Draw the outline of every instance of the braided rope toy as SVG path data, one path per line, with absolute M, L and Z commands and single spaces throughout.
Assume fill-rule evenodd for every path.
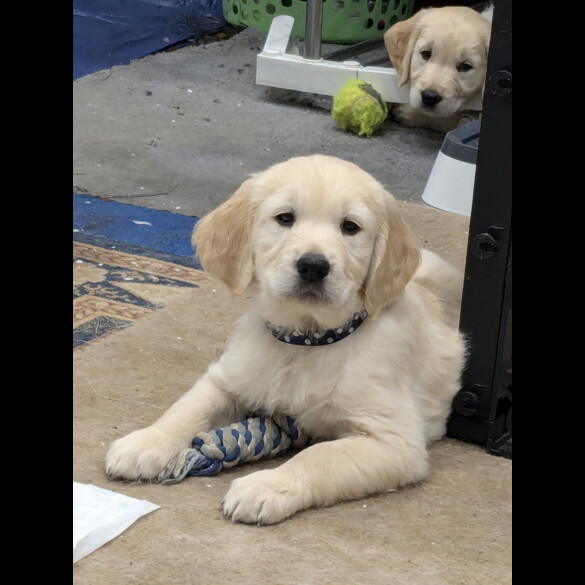
M 225 427 L 198 434 L 192 441 L 192 448 L 185 450 L 167 465 L 154 482 L 164 484 L 173 484 L 179 482 L 188 476 L 205 476 L 218 474 L 223 468 L 229 468 L 242 463 L 273 458 L 282 454 L 292 446 L 299 449 L 307 445 L 308 439 L 296 425 L 293 419 L 284 415 L 276 415 L 272 417 L 253 416 Z

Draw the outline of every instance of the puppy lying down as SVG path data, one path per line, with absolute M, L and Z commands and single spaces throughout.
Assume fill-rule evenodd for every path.
M 426 445 L 444 435 L 453 396 L 458 390 L 465 353 L 464 341 L 457 327 L 463 275 L 431 251 L 420 249 L 415 236 L 399 215 L 395 199 L 378 181 L 354 164 L 328 155 L 296 157 L 251 176 L 229 199 L 197 223 L 192 237 L 203 267 L 235 295 L 251 296 L 250 309 L 240 318 L 224 353 L 188 391 L 150 426 L 112 442 L 106 457 L 106 473 L 112 478 L 147 480 L 155 478 L 173 458 L 190 446 L 194 435 L 241 420 L 249 412 L 290 415 L 315 442 L 273 469 L 254 471 L 233 481 L 221 504 L 224 514 L 235 522 L 274 524 L 299 511 L 392 490 L 424 479 L 429 469 Z M 302 345 L 286 342 L 293 337 L 304 340 Z
M 410 18 L 392 25 L 384 34 L 384 40 L 390 60 L 398 75 L 400 86 L 410 81 L 409 104 L 393 104 L 390 109 L 393 118 L 406 125 L 425 127 L 443 132 L 447 132 L 478 117 L 478 111 L 468 110 L 468 104 L 482 98 L 487 66 L 493 7 L 489 6 L 481 14 L 470 7 L 449 6 L 421 9 Z

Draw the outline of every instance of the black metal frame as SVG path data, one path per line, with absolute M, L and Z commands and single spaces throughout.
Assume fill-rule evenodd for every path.
M 460 392 L 456 396 L 453 403 L 453 411 L 448 423 L 448 436 L 483 444 L 491 454 L 512 458 L 512 145 L 512 0 L 495 0 L 494 13 L 487 69 L 472 207 L 471 212 L 460 324 L 469 341 L 469 354 Z

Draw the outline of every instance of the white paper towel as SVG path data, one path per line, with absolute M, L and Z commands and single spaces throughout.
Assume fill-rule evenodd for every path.
M 73 482 L 73 564 L 100 547 L 120 534 L 139 518 L 161 507 L 145 500 L 140 500 L 92 485 Z

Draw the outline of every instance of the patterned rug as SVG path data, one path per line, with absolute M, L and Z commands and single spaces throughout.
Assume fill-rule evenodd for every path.
M 74 264 L 78 287 L 105 283 L 104 265 L 113 284 L 125 295 L 138 294 L 152 306 L 163 301 L 167 307 L 139 317 L 123 330 L 118 329 L 78 347 L 73 352 L 73 480 L 157 504 L 161 509 L 138 520 L 125 533 L 73 565 L 74 585 L 162 585 L 253 582 L 259 585 L 286 583 L 291 585 L 350 584 L 386 585 L 393 583 L 424 585 L 446 584 L 511 585 L 512 547 L 512 460 L 489 455 L 479 446 L 450 438 L 433 446 L 430 455 L 431 473 L 427 482 L 392 493 L 312 510 L 272 528 L 232 524 L 224 518 L 219 505 L 233 480 L 257 470 L 277 467 L 277 460 L 246 464 L 210 477 L 164 486 L 147 482 L 113 482 L 104 474 L 104 459 L 111 442 L 158 419 L 169 406 L 181 397 L 222 353 L 235 321 L 248 305 L 246 298 L 233 299 L 226 288 L 209 281 L 198 284 L 196 267 L 186 267 L 195 280 L 182 279 L 184 264 L 121 248 L 80 239 L 88 227 L 78 223 L 73 254 L 84 263 Z M 400 201 L 405 216 L 430 247 L 461 266 L 465 260 L 468 229 L 464 217 Z M 152 276 L 174 281 L 162 287 L 161 296 L 153 299 Z M 153 225 L 125 223 L 151 234 L 158 219 L 132 216 Z M 172 268 L 165 273 L 153 272 L 151 263 L 167 267 Z M 173 298 L 164 297 L 166 288 L 179 290 Z M 82 209 L 94 207 L 82 201 Z
M 196 219 L 113 202 L 106 202 L 88 197 L 74 196 L 73 279 L 73 348 L 77 348 L 118 330 L 127 328 L 146 315 L 159 309 L 187 287 L 195 287 L 208 280 L 208 276 L 200 270 L 189 244 L 190 233 Z M 121 228 L 124 217 L 141 219 L 126 220 L 127 228 Z M 164 243 L 173 239 L 173 248 Z M 177 248 L 177 242 L 183 242 L 183 248 Z M 147 246 L 136 245 L 140 240 Z
M 153 311 L 165 307 L 165 301 L 185 287 L 196 287 L 208 278 L 202 271 L 156 257 L 152 252 L 150 257 L 78 241 L 74 241 L 73 248 L 73 348 L 79 347 L 114 331 L 131 326 L 134 322 Z

